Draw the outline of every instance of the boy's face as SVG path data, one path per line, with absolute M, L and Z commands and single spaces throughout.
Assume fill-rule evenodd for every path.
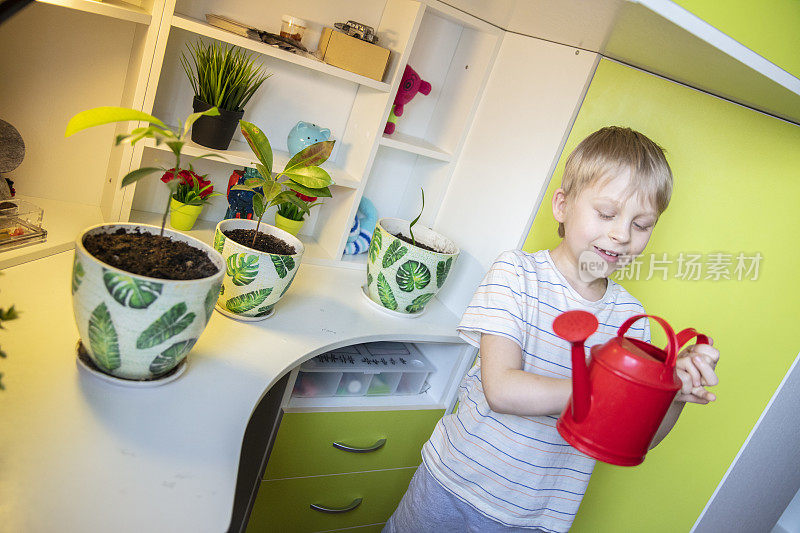
M 553 210 L 556 220 L 564 224 L 565 237 L 562 244 L 584 281 L 610 276 L 616 269 L 623 267 L 643 251 L 651 235 L 658 217 L 656 209 L 648 199 L 628 189 L 630 172 L 626 171 L 609 180 L 599 182 L 585 189 L 576 197 L 567 199 L 562 189 L 557 190 L 553 199 Z

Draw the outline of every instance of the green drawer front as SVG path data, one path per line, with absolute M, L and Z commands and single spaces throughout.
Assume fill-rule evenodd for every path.
M 406 490 L 415 471 L 414 467 L 402 469 L 275 480 L 262 481 L 247 528 L 247 533 L 288 532 L 312 532 L 384 522 L 390 517 Z M 311 503 L 331 508 L 342 508 L 352 503 L 357 497 L 362 499 L 361 504 L 353 510 L 336 514 L 317 511 L 310 508 Z
M 265 474 L 265 479 L 278 479 L 302 476 L 332 474 L 417 466 L 421 461 L 420 451 L 423 444 L 429 438 L 436 423 L 444 414 L 444 409 L 430 410 L 378 411 L 310 413 L 292 413 L 284 414 Z M 334 447 L 333 443 L 338 442 L 355 447 L 368 447 L 384 437 L 387 442 L 377 451 L 361 453 L 347 452 Z

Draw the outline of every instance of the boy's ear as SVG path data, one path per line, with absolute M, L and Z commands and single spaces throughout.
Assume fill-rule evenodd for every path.
M 552 203 L 552 207 L 553 215 L 556 221 L 560 223 L 564 223 L 566 216 L 566 197 L 565 192 L 562 188 L 558 188 L 553 194 Z

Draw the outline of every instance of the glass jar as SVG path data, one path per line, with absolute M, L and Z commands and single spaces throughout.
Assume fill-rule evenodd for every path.
M 291 39 L 300 44 L 305 31 L 307 27 L 306 21 L 289 15 L 284 15 L 282 18 L 282 25 L 280 33 L 280 36 L 286 38 Z

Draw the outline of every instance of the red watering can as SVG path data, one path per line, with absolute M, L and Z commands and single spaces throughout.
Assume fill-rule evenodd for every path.
M 676 372 L 676 356 L 680 347 L 695 336 L 700 344 L 708 344 L 708 338 L 689 327 L 676 335 L 670 325 L 664 319 L 651 315 L 634 315 L 621 325 L 616 336 L 602 345 L 593 346 L 590 350 L 591 358 L 588 368 L 585 360 L 584 341 L 597 330 L 598 322 L 595 316 L 588 312 L 576 310 L 563 313 L 553 321 L 553 330 L 558 336 L 571 343 L 573 393 L 557 424 L 557 428 L 562 437 L 578 450 L 603 462 L 623 466 L 633 466 L 642 463 L 650 444 L 682 384 Z M 662 326 L 669 342 L 664 350 L 640 340 L 623 336 L 636 320 L 651 317 Z

